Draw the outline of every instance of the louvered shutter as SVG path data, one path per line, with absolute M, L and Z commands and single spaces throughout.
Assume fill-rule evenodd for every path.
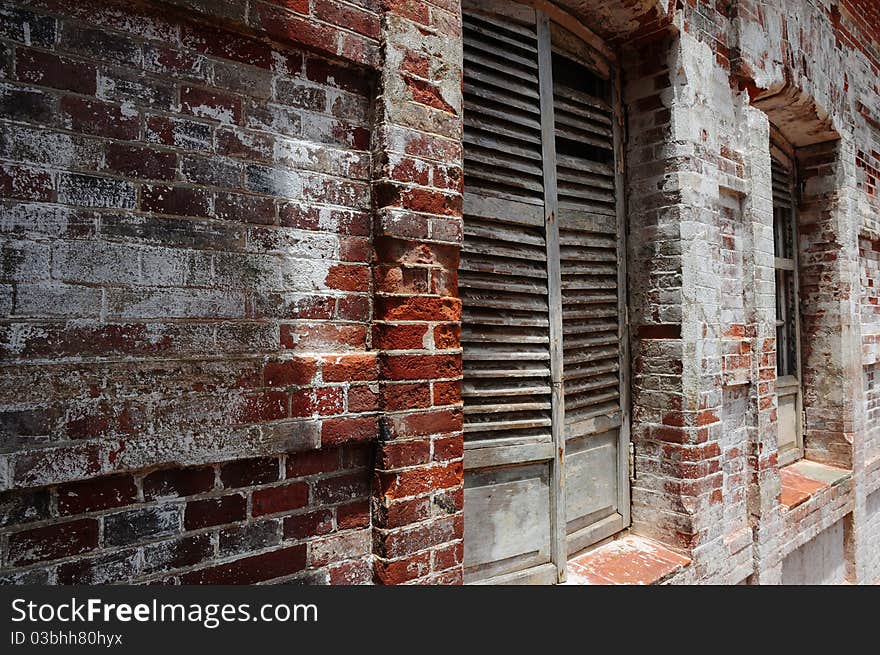
M 534 11 L 519 19 L 473 13 L 464 16 L 465 106 L 464 154 L 465 162 L 464 241 L 459 272 L 459 291 L 463 303 L 462 336 L 464 375 L 462 386 L 465 417 L 466 462 L 465 519 L 467 581 L 492 579 L 525 571 L 540 582 L 553 582 L 557 575 L 552 555 L 553 458 L 551 360 L 550 356 L 547 254 L 537 28 Z
M 612 84 L 565 54 L 557 52 L 553 54 L 553 80 L 562 300 L 565 439 L 566 517 L 569 552 L 575 552 L 622 529 L 628 521 L 628 455 L 621 431 L 623 418 L 621 391 L 624 387 L 623 368 L 625 361 L 625 288 L 623 243 L 619 230 L 613 98 Z
M 772 150 L 771 169 L 773 197 L 776 291 L 777 383 L 778 404 L 777 411 L 778 445 L 780 464 L 787 464 L 803 456 L 801 379 L 800 366 L 799 301 L 797 268 L 796 193 L 796 172 L 792 160 L 782 151 L 774 146 Z
M 466 3 L 464 18 L 464 154 L 465 166 L 464 237 L 459 274 L 459 290 L 463 304 L 462 338 L 464 369 L 462 389 L 465 417 L 465 573 L 467 582 L 555 582 L 565 564 L 565 550 L 597 537 L 596 524 L 621 529 L 625 520 L 619 512 L 621 488 L 621 385 L 623 329 L 620 320 L 621 241 L 618 234 L 614 128 L 610 84 L 574 61 L 563 61 L 551 51 L 551 33 L 560 30 L 538 11 L 509 2 L 502 13 L 491 11 L 492 2 Z M 566 486 L 563 476 L 563 458 L 569 460 Z M 566 526 L 572 534 L 566 545 Z

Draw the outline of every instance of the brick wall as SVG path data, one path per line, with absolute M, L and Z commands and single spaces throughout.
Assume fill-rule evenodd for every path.
M 248 581 L 284 577 L 309 567 L 315 580 L 369 580 L 368 492 L 372 465 L 370 446 L 342 446 L 375 440 L 378 387 L 375 354 L 368 354 L 371 312 L 370 150 L 375 74 L 265 36 L 218 26 L 144 4 L 33 2 L 0 10 L 4 70 L 0 148 L 3 204 L 2 337 L 2 486 L 51 487 L 3 495 L 8 507 L 35 507 L 24 514 L 11 510 L 4 524 L 5 569 L 33 566 L 28 574 L 60 582 L 106 579 L 151 579 L 182 567 L 217 561 L 232 562 L 180 576 L 181 581 Z M 316 3 L 316 17 L 360 32 L 374 43 L 379 31 L 376 13 L 333 3 Z M 257 15 L 278 25 L 280 9 L 260 4 Z M 141 470 L 170 463 L 203 464 L 207 467 Z M 126 474 L 77 482 L 97 475 L 135 470 Z M 338 533 L 340 538 L 309 540 L 310 536 Z
M 15 0 L 0 8 L 0 233 L 0 569 L 5 582 L 173 582 L 460 583 L 463 553 L 460 311 L 456 275 L 461 237 L 461 31 L 458 0 L 99 0 Z M 676 581 L 773 583 L 785 579 L 784 559 L 832 526 L 844 525 L 848 580 L 876 577 L 876 490 L 880 482 L 875 415 L 877 184 L 880 92 L 877 88 L 877 18 L 869 3 L 702 1 L 607 3 L 561 1 L 620 52 L 626 104 L 633 444 L 632 531 L 688 553 L 693 562 Z M 806 182 L 802 235 L 808 457 L 854 469 L 853 477 L 787 512 L 780 509 L 776 433 L 775 348 L 769 158 L 770 122 L 798 147 Z
M 244 459 L 220 465 L 162 469 L 117 475 L 5 495 L 2 504 L 6 572 L 0 578 L 5 583 L 100 584 L 110 582 L 149 582 L 192 584 L 250 584 L 274 581 L 345 584 L 369 582 L 372 576 L 369 497 L 371 453 L 369 446 L 344 446 L 295 455 Z

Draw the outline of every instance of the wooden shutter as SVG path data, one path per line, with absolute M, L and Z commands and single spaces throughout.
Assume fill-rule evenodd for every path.
M 465 106 L 465 234 L 459 273 L 459 290 L 463 304 L 462 335 L 464 374 L 462 389 L 465 416 L 466 466 L 465 517 L 467 576 L 469 582 L 528 571 L 532 580 L 550 582 L 558 577 L 552 554 L 553 459 L 551 351 L 542 133 L 537 24 L 533 9 L 508 17 L 471 13 L 464 16 Z
M 552 53 L 551 42 L 577 43 L 541 13 L 516 3 L 464 2 L 464 156 L 465 164 L 464 237 L 458 283 L 463 304 L 462 342 L 464 367 L 465 457 L 465 575 L 468 582 L 555 582 L 564 572 L 566 550 L 624 528 L 621 499 L 628 496 L 625 455 L 621 391 L 625 336 L 621 319 L 622 240 L 619 234 L 619 175 L 615 165 L 616 135 L 611 83 L 580 63 Z M 569 458 L 568 486 L 563 476 L 563 459 Z M 566 525 L 574 541 L 566 545 Z M 605 520 L 601 536 L 595 527 Z
M 625 256 L 619 218 L 618 176 L 615 166 L 615 114 L 612 82 L 602 78 L 580 61 L 577 53 L 556 51 L 553 55 L 553 83 L 562 300 L 565 437 L 566 519 L 570 552 L 575 552 L 624 528 L 628 520 L 628 445 L 621 437 L 625 360 Z M 571 43 L 575 38 L 557 27 L 552 35 L 565 34 L 553 42 Z
M 796 213 L 797 209 L 796 170 L 793 159 L 780 148 L 774 145 L 771 149 L 771 170 L 773 193 L 774 235 L 776 290 L 777 385 L 778 403 L 777 416 L 778 444 L 780 464 L 787 464 L 803 456 L 803 440 L 801 384 L 799 298 L 797 267 L 797 236 Z

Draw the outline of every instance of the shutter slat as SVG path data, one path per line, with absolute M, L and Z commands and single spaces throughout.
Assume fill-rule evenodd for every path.
M 507 104 L 528 113 L 536 113 L 533 104 L 529 98 L 519 98 L 516 94 L 511 92 L 503 86 L 488 86 L 480 80 L 468 77 L 463 85 L 463 89 L 465 96 L 470 95 L 501 104 Z
M 481 50 L 494 52 L 503 50 L 504 56 L 513 62 L 537 70 L 537 62 L 529 58 L 529 53 L 536 53 L 536 49 L 531 49 L 527 43 L 518 41 L 466 20 L 464 24 L 465 40 L 465 45 Z M 513 48 L 505 47 L 513 45 Z
M 524 70 L 507 64 L 515 61 L 503 55 L 499 55 L 492 50 L 488 49 L 481 50 L 469 47 L 465 47 L 463 55 L 465 64 L 481 66 L 500 74 L 504 74 L 520 82 L 537 87 L 538 81 L 537 72 Z
M 550 394 L 551 390 L 549 386 L 534 386 L 506 387 L 492 386 L 487 383 L 475 386 L 464 383 L 462 386 L 462 396 L 467 397 L 481 398 L 531 396 L 537 396 Z
M 467 116 L 471 116 L 477 114 L 504 122 L 512 123 L 530 130 L 535 130 L 540 129 L 540 123 L 538 119 L 529 112 L 525 112 L 521 113 L 513 110 L 509 105 L 502 107 L 497 107 L 488 102 L 481 102 L 481 99 L 473 96 L 469 96 L 465 98 L 464 109 Z
M 502 18 L 481 14 L 477 16 L 469 14 L 465 14 L 468 25 L 483 25 L 485 29 L 499 35 L 507 35 L 511 39 L 511 43 L 524 48 L 528 47 L 532 52 L 537 53 L 536 35 L 533 29 Z
M 605 101 L 590 94 L 559 83 L 554 83 L 554 95 L 563 99 L 574 103 L 588 106 L 598 110 L 608 116 L 609 120 L 612 113 L 611 106 Z
M 550 437 L 551 420 L 550 357 L 546 235 L 543 208 L 544 183 L 541 148 L 541 110 L 538 86 L 537 36 L 527 28 L 484 20 L 480 18 L 465 17 L 465 76 L 464 155 L 465 167 L 464 236 L 459 267 L 459 293 L 462 303 L 462 348 L 465 437 L 467 441 L 491 441 L 526 436 Z
M 539 93 L 537 89 L 526 82 L 517 81 L 504 75 L 478 69 L 470 68 L 469 76 L 472 81 L 495 88 L 499 92 L 504 94 L 517 95 L 522 103 L 524 99 L 539 101 Z

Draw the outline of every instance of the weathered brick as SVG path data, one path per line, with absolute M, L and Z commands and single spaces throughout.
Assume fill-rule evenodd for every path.
M 297 509 L 306 505 L 308 501 L 308 485 L 298 482 L 259 490 L 253 493 L 253 507 L 252 512 L 255 517 L 269 514 L 273 514 Z
M 236 488 L 264 484 L 277 481 L 279 477 L 279 462 L 277 458 L 253 458 L 255 459 L 239 460 L 222 466 L 220 470 L 220 478 L 225 488 Z
M 179 539 L 164 541 L 144 546 L 143 551 L 143 569 L 146 574 L 172 570 L 194 565 L 207 560 L 212 557 L 214 550 L 210 534 L 205 534 L 185 536 Z
M 104 477 L 94 481 L 87 481 L 62 485 L 57 490 L 57 499 L 59 515 L 70 515 L 124 506 L 137 502 L 137 489 L 133 477 L 126 475 Z
M 197 467 L 199 468 L 169 469 L 156 471 L 147 475 L 143 480 L 143 492 L 146 500 L 152 500 L 167 497 L 178 497 L 194 495 L 212 490 L 215 483 L 215 473 L 213 468 L 207 467 Z
M 185 112 L 200 117 L 214 120 L 224 123 L 240 123 L 242 115 L 242 103 L 239 97 L 229 94 L 202 88 L 194 87 L 186 85 L 180 88 L 181 106 Z
M 76 555 L 94 550 L 98 545 L 98 521 L 94 519 L 77 519 L 22 531 L 10 535 L 8 539 L 8 549 L 7 560 L 14 565 L 23 565 L 45 560 L 49 560 Z
M 110 546 L 126 545 L 145 540 L 152 540 L 160 536 L 180 532 L 181 514 L 181 506 L 175 505 L 161 505 L 163 506 L 137 509 L 110 515 L 104 517 L 104 544 Z
M 246 501 L 245 496 L 238 494 L 187 502 L 184 517 L 184 526 L 186 530 L 191 530 L 239 521 L 245 519 L 246 507 Z
M 97 87 L 97 72 L 94 65 L 44 52 L 21 48 L 17 48 L 15 63 L 17 79 L 21 81 L 63 90 L 89 95 L 95 94 Z
M 306 567 L 306 546 L 298 545 L 267 553 L 241 559 L 232 562 L 187 573 L 181 576 L 181 582 L 185 584 L 252 584 L 292 574 L 302 570 Z

